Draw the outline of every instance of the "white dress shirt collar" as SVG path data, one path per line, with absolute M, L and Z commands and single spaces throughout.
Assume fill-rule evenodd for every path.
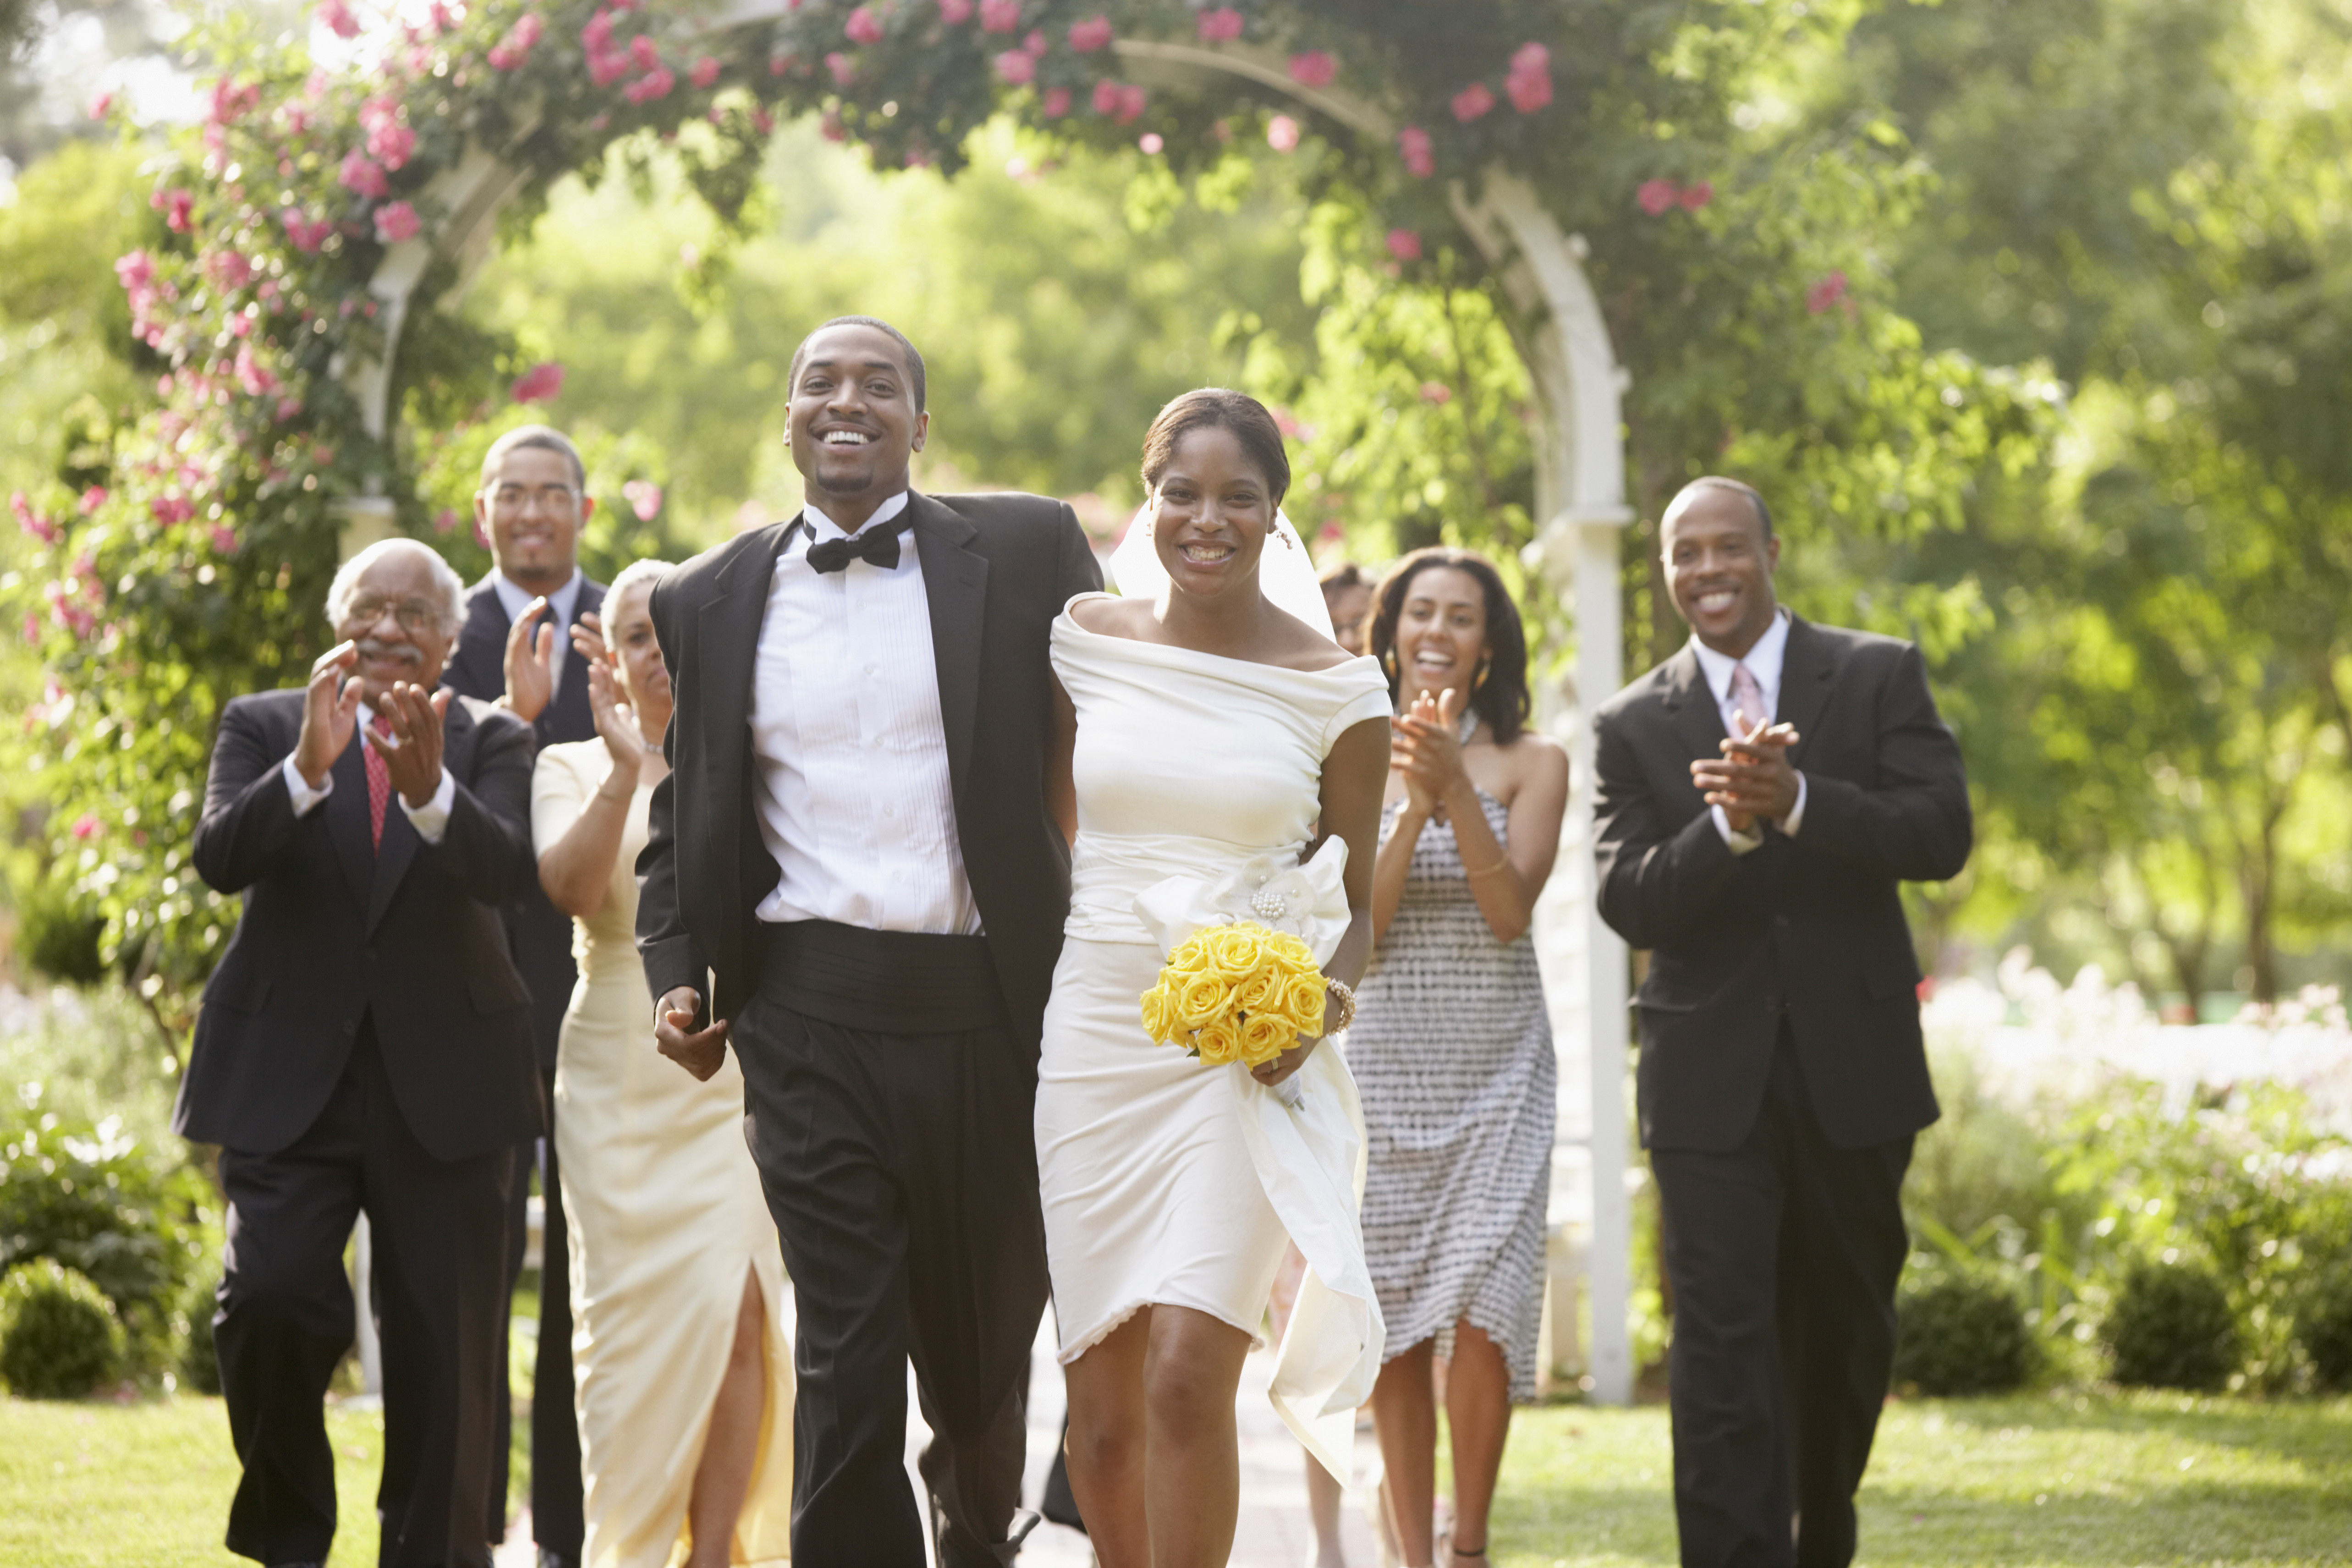
M 1694 635 L 1690 641 L 1718 708 L 1727 706 L 1735 665 L 1744 664 L 1756 679 L 1775 719 L 1791 616 L 1786 605 L 1777 607 L 1773 620 L 1744 657 L 1735 658 L 1706 645 Z
M 569 580 L 548 597 L 554 625 L 561 630 L 571 623 L 585 575 L 576 564 Z M 491 576 L 492 584 L 507 615 L 509 626 L 539 595 L 513 583 L 504 573 L 494 568 Z

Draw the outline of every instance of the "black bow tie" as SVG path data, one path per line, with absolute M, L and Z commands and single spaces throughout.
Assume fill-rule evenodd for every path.
M 896 570 L 902 555 L 898 535 L 912 523 L 911 509 L 905 509 L 889 522 L 867 527 L 854 535 L 812 542 L 807 552 L 808 564 L 818 574 L 829 574 L 843 571 L 852 560 L 860 559 L 885 571 Z

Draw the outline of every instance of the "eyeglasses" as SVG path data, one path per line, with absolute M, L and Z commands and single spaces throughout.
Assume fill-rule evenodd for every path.
M 536 508 L 552 511 L 563 510 L 575 504 L 579 492 L 567 485 L 549 485 L 533 488 L 512 484 L 501 484 L 491 493 L 492 506 L 499 511 L 519 514 L 527 512 Z
M 352 601 L 347 609 L 346 622 L 369 626 L 375 626 L 389 610 L 403 629 L 413 634 L 440 630 L 444 621 L 444 607 L 433 602 L 415 598 L 394 600 L 373 597 L 362 597 Z

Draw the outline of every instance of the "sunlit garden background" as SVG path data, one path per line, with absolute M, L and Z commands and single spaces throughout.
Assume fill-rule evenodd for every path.
M 1138 503 L 1137 438 L 1161 401 L 1200 384 L 1239 384 L 1281 409 L 1299 480 L 1289 507 L 1321 558 L 1373 563 L 1444 539 L 1506 561 L 1565 679 L 1577 627 L 1537 560 L 1538 414 L 1498 270 L 1452 237 L 1448 184 L 1523 170 L 1574 234 L 1625 372 L 1624 668 L 1643 670 L 1684 640 L 1651 563 L 1663 501 L 1697 472 L 1734 471 L 1764 489 L 1787 540 L 1780 587 L 1800 613 L 1919 640 L 1968 760 L 1979 841 L 1961 879 L 1912 891 L 1944 1117 L 1918 1149 L 1899 1393 L 1863 1498 L 1864 1561 L 1931 1563 L 2352 1561 L 2352 22 L 2330 0 L 1505 0 L 1222 6 L 1022 0 L 974 89 L 932 120 L 885 93 L 984 17 L 954 0 L 798 6 L 770 44 L 702 55 L 686 6 L 163 5 L 152 0 L 0 0 L 0 1563 L 214 1563 L 233 1467 L 204 1331 L 221 1238 L 208 1155 L 171 1134 L 170 1105 L 199 989 L 236 916 L 184 864 L 217 704 L 297 678 L 320 647 L 338 498 L 364 495 L 474 579 L 488 563 L 467 506 L 480 452 L 505 427 L 544 417 L 581 438 L 598 504 L 583 564 L 687 554 L 798 504 L 780 441 L 785 363 L 808 325 L 851 310 L 893 320 L 925 351 L 934 425 L 918 483 L 1057 494 L 1108 540 Z M 1664 1412 L 1558 1404 L 1514 1435 L 1498 1563 L 1672 1562 Z M 385 216 L 465 146 L 434 106 L 440 80 L 475 119 L 562 121 L 476 272 L 434 271 L 403 336 L 387 432 L 364 436 L 333 355 L 365 353 Z M 1090 97 L 1093 16 L 1265 42 L 1293 75 L 1353 86 L 1421 136 L 1377 147 L 1284 97 Z M 393 113 L 331 74 L 402 27 L 419 88 Z M 347 1520 L 367 1516 L 381 1419 L 356 1403 L 334 1417 Z M 1670 1323 L 1646 1225 L 1636 1229 L 1635 1339 L 1651 1401 Z M 607 81 L 583 24 L 666 32 L 665 64 Z M 793 44 L 786 26 L 842 33 L 838 67 Z

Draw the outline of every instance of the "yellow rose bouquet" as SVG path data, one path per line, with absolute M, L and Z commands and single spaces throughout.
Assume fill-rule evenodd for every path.
M 1212 1066 L 1236 1061 L 1253 1068 L 1270 1060 L 1305 1037 L 1317 1037 L 1323 1032 L 1326 984 L 1308 945 L 1299 938 L 1251 921 L 1202 927 L 1171 949 L 1155 986 L 1139 999 L 1145 1033 L 1156 1043 L 1178 1045 Z

